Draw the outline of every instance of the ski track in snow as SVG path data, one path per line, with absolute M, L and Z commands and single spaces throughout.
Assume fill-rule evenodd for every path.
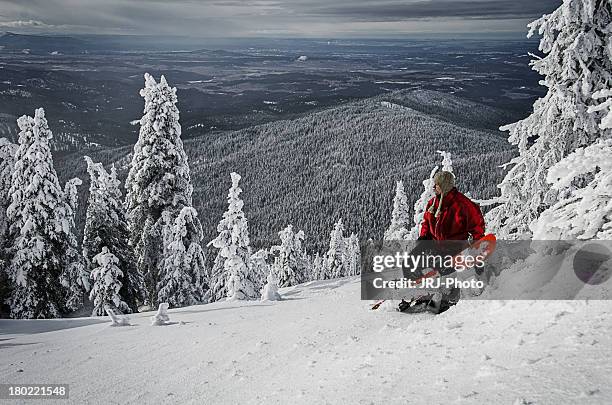
M 369 310 L 369 302 L 359 301 L 359 278 L 319 281 L 279 290 L 285 300 L 278 302 L 224 302 L 169 310 L 171 325 L 150 326 L 151 312 L 129 316 L 132 326 L 111 328 L 106 318 L 88 318 L 32 321 L 0 320 L 0 380 L 4 383 L 69 383 L 71 400 L 60 402 L 79 404 L 205 403 L 224 404 L 406 404 L 410 403 L 447 404 L 495 403 L 506 404 L 593 404 L 612 403 L 612 319 L 609 315 L 612 305 L 609 301 L 463 301 L 443 314 L 402 314 L 391 310 L 391 303 L 376 311 Z

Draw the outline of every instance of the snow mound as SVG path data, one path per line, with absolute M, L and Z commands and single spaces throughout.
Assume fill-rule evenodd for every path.
M 151 317 L 151 322 L 152 326 L 161 326 L 169 324 L 170 319 L 168 313 L 169 304 L 167 303 L 161 303 L 159 306 L 158 312 L 155 316 Z
M 110 326 L 116 327 L 127 326 L 131 326 L 130 321 L 129 323 L 129 318 L 130 317 L 117 315 L 112 309 L 107 307 L 105 310 L 107 314 L 111 320 L 111 324 Z

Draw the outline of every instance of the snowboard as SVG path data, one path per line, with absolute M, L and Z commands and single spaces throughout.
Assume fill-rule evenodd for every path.
M 457 280 L 462 281 L 468 280 L 474 276 L 476 272 L 475 265 L 468 266 L 463 259 L 468 256 L 476 257 L 481 255 L 484 262 L 495 250 L 497 240 L 495 234 L 488 234 L 471 245 L 452 258 L 451 267 L 439 270 L 437 269 L 430 269 L 422 276 L 415 280 L 415 284 L 422 284 L 428 279 L 440 279 L 439 285 L 443 285 L 450 276 Z M 416 301 L 425 299 L 439 290 L 439 288 L 436 287 L 432 288 L 419 288 L 417 296 L 412 298 L 408 303 L 412 304 Z M 387 299 L 376 302 L 370 309 L 377 310 Z

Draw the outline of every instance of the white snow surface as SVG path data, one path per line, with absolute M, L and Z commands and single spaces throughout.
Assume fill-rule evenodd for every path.
M 69 383 L 71 400 L 62 403 L 87 404 L 205 404 L 405 404 L 410 403 L 593 404 L 612 403 L 612 324 L 611 301 L 463 301 L 443 314 L 402 314 L 385 308 L 371 312 L 368 302 L 359 300 L 360 286 L 357 276 L 338 280 L 316 281 L 280 290 L 283 302 L 234 301 L 192 306 L 168 311 L 173 322 L 161 327 L 150 326 L 151 312 L 131 315 L 132 326 L 112 328 L 107 317 L 51 320 L 0 320 L 0 380 L 4 383 Z

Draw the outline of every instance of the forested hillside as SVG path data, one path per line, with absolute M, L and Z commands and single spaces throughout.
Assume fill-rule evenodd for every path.
M 194 187 L 194 205 L 198 210 L 206 241 L 214 238 L 216 226 L 224 210 L 230 172 L 235 171 L 242 175 L 243 196 L 252 240 L 255 247 L 276 239 L 277 232 L 289 224 L 305 231 L 307 248 L 321 248 L 328 243 L 329 233 L 341 216 L 348 232 L 356 232 L 361 240 L 381 237 L 389 222 L 396 179 L 404 181 L 409 202 L 413 204 L 422 192 L 422 182 L 440 161 L 437 150 L 451 151 L 460 189 L 478 198 L 487 198 L 493 195 L 504 172 L 498 166 L 508 161 L 512 152 L 504 134 L 494 129 L 512 119 L 502 111 L 445 94 L 428 91 L 404 91 L 352 103 L 306 115 L 298 119 L 279 121 L 242 130 L 210 135 L 186 141 L 185 146 L 189 159 Z M 58 158 L 58 172 L 66 177 L 77 175 L 85 180 L 85 162 L 75 154 Z M 130 161 L 125 158 L 132 148 L 91 151 L 92 158 L 108 163 L 119 161 L 123 167 Z M 88 186 L 84 184 L 80 191 L 85 194 Z

